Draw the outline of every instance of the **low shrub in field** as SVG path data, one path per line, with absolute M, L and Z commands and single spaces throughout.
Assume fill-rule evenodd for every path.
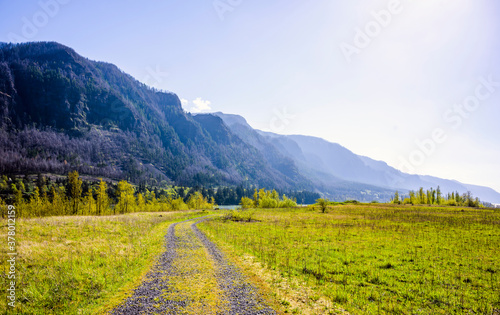
M 247 210 L 240 211 L 236 210 L 231 210 L 222 216 L 222 221 L 244 222 L 252 222 L 255 211 Z

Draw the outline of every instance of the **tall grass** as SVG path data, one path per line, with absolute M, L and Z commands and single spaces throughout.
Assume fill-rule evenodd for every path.
M 200 225 L 217 243 L 229 245 L 240 254 L 251 254 L 271 269 L 279 271 L 283 277 L 304 281 L 315 293 L 310 298 L 316 299 L 321 296 L 354 314 L 456 314 L 468 313 L 495 314 L 500 311 L 500 212 L 493 210 L 462 209 L 442 207 L 417 207 L 390 205 L 348 205 L 332 207 L 327 214 L 299 209 L 255 211 L 253 222 L 236 222 L 229 220 L 213 220 Z
M 60 217 L 21 219 L 17 221 L 17 290 L 17 301 L 14 309 L 6 305 L 6 300 L 2 297 L 2 308 L 13 314 L 96 314 L 110 308 L 120 302 L 139 281 L 141 277 L 154 262 L 156 257 L 162 252 L 166 230 L 170 223 L 205 214 L 200 212 L 175 212 L 173 213 L 137 213 L 118 216 L 88 217 Z M 0 294 L 5 297 L 7 287 L 5 247 L 3 245 L 0 266 L 2 274 Z M 1 221 L 2 226 L 0 239 L 6 239 L 5 221 Z

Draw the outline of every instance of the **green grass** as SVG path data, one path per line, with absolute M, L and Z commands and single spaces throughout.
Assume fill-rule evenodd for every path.
M 17 300 L 15 309 L 6 306 L 6 298 L 2 298 L 2 308 L 13 314 L 91 314 L 102 313 L 116 305 L 135 287 L 163 250 L 164 238 L 168 227 L 171 223 L 206 214 L 206 212 L 174 212 L 170 213 L 137 213 L 118 216 L 98 217 L 55 217 L 36 219 L 18 219 L 16 232 L 18 259 L 16 264 L 17 272 Z M 2 276 L 0 294 L 6 297 L 7 279 L 5 273 L 7 269 L 6 244 L 1 249 L 0 271 Z M 0 239 L 6 240 L 7 236 L 6 221 L 2 220 Z
M 207 232 L 219 245 L 232 247 L 236 253 L 253 255 L 270 270 L 279 271 L 281 277 L 304 282 L 313 292 L 307 299 L 326 298 L 334 304 L 354 314 L 498 314 L 500 309 L 500 214 L 498 210 L 437 207 L 416 207 L 374 204 L 368 205 L 337 205 L 324 214 L 304 209 L 272 210 L 256 210 L 253 215 L 254 222 L 236 222 L 229 220 L 214 220 L 200 224 L 200 228 Z

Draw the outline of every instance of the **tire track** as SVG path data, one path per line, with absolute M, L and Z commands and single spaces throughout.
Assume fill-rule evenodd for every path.
M 212 242 L 198 229 L 197 224 L 207 219 L 206 217 L 187 220 L 170 225 L 165 238 L 165 250 L 155 265 L 132 295 L 110 313 L 110 315 L 149 314 L 205 314 L 230 315 L 239 314 L 243 315 L 252 314 L 277 314 L 273 310 L 266 306 L 256 289 L 248 283 L 245 277 L 236 267 L 229 263 L 217 246 Z
M 260 296 L 256 288 L 252 286 L 238 269 L 234 265 L 230 264 L 216 245 L 207 238 L 205 234 L 198 229 L 197 225 L 205 220 L 200 220 L 190 226 L 197 236 L 205 246 L 216 265 L 216 274 L 218 282 L 225 294 L 224 298 L 230 304 L 230 310 L 228 314 L 253 315 L 254 314 L 275 314 L 277 313 L 266 305 Z
M 187 301 L 177 300 L 178 301 L 166 300 L 163 296 L 164 290 L 169 290 L 168 278 L 175 272 L 172 265 L 177 256 L 176 249 L 178 244 L 178 240 L 175 235 L 175 227 L 179 224 L 190 221 L 190 220 L 180 222 L 169 225 L 165 241 L 166 250 L 160 257 L 159 261 L 145 277 L 145 279 L 137 289 L 135 289 L 133 295 L 111 312 L 110 315 L 146 314 L 153 314 L 159 312 L 170 314 L 176 314 L 187 305 Z

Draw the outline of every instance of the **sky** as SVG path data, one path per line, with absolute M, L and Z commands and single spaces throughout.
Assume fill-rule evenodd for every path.
M 107 0 L 26 0 L 20 1 L 0 0 L 0 42 L 55 41 L 68 46 L 89 59 L 110 62 L 148 85 L 178 94 L 186 110 L 192 112 L 222 112 L 241 115 L 255 128 L 282 134 L 302 134 L 320 137 L 342 145 L 355 153 L 383 161 L 405 172 L 458 180 L 465 183 L 489 186 L 500 192 L 500 57 L 500 2 L 493 0 L 364 0 L 351 1 L 329 0 L 194 0 L 190 1 L 172 0 Z

